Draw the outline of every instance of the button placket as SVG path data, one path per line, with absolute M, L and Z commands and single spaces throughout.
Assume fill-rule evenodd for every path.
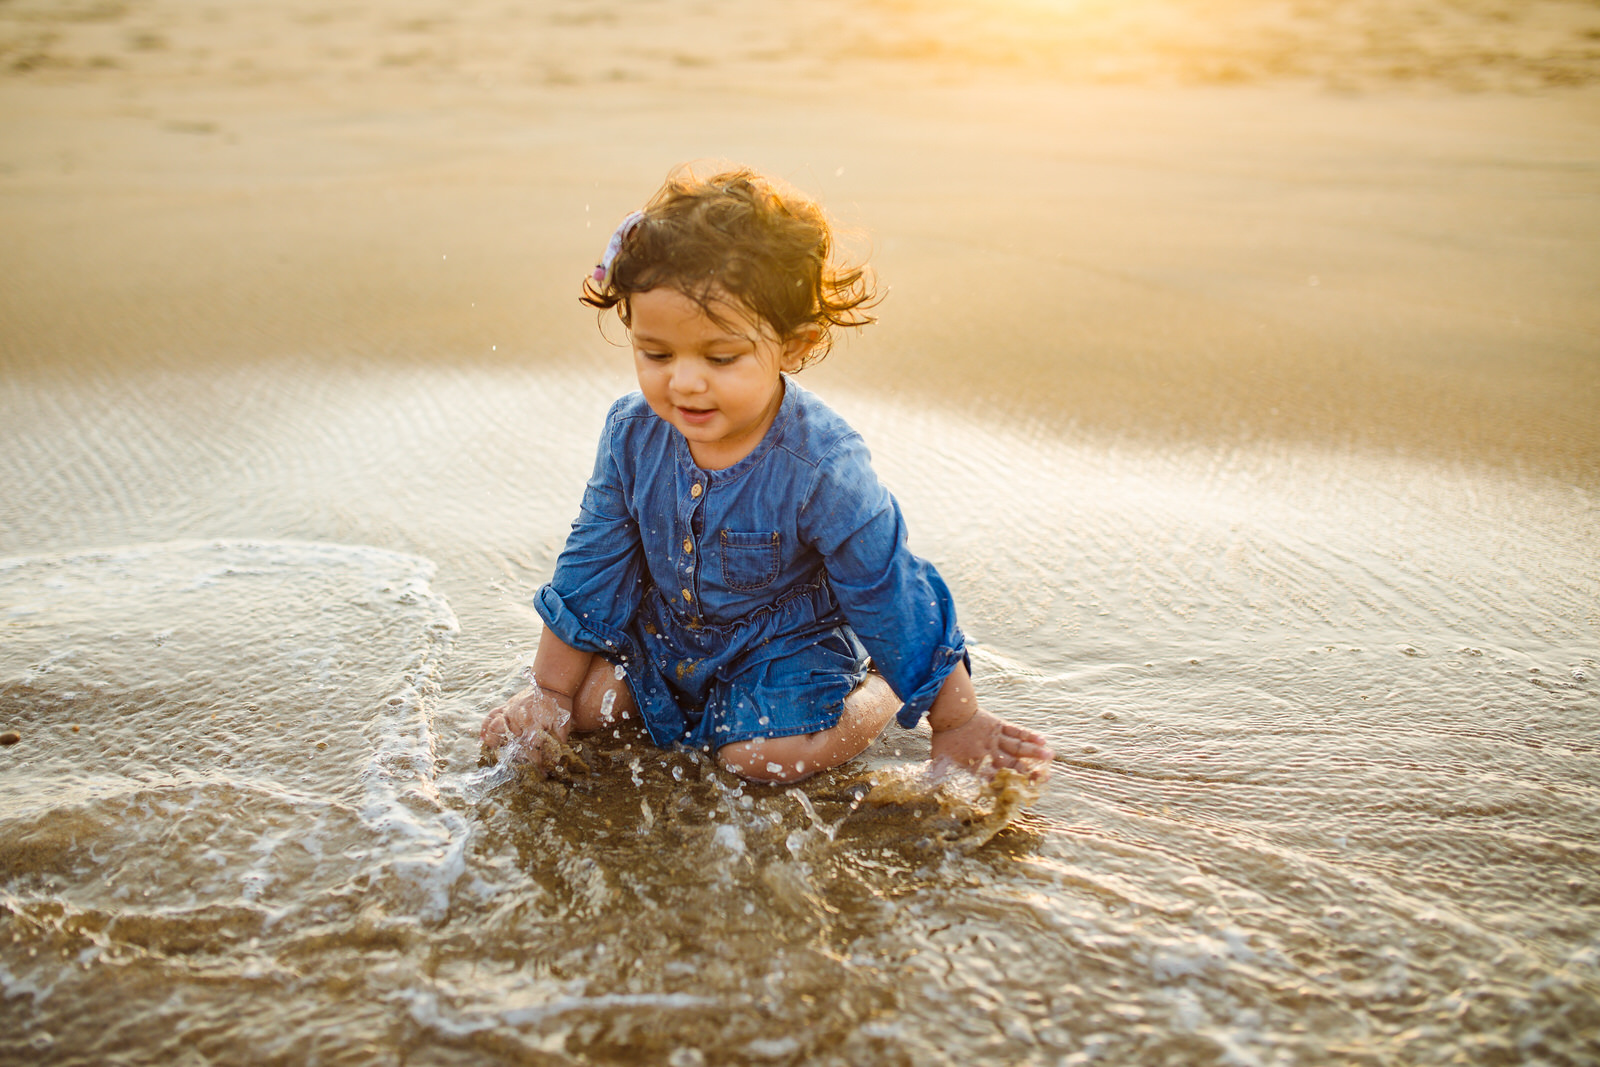
M 706 486 L 697 471 L 688 489 L 689 503 L 684 512 L 686 534 L 682 541 L 683 559 L 679 569 L 685 585 L 679 592 L 683 604 L 698 618 L 699 613 L 694 592 L 694 533 L 696 516 L 702 504 Z

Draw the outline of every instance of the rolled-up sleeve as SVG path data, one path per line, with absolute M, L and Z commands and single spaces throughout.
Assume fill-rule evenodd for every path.
M 896 718 L 902 726 L 913 728 L 934 701 L 954 666 L 967 662 L 965 640 L 957 624 L 953 598 L 935 567 L 909 550 L 905 526 L 898 503 L 876 478 L 865 443 L 854 433 L 834 445 L 818 467 L 800 510 L 801 535 L 820 553 L 833 590 L 848 623 L 902 703 Z
M 576 649 L 601 653 L 614 661 L 625 659 L 632 650 L 627 630 L 645 589 L 646 575 L 638 526 L 627 505 L 627 491 L 617 452 L 620 404 L 612 409 L 602 434 L 593 472 L 585 489 L 579 515 L 572 526 L 551 580 L 537 591 L 534 608 L 555 635 Z

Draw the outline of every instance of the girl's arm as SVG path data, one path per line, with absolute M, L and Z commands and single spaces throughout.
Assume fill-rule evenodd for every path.
M 914 727 L 940 697 L 943 685 L 965 658 L 965 642 L 957 624 L 953 598 L 936 568 L 910 551 L 900 506 L 876 478 L 865 444 L 853 433 L 834 443 L 817 467 L 815 476 L 802 494 L 798 520 L 800 539 L 819 553 L 844 616 L 872 658 L 874 669 L 883 676 L 903 704 L 896 717 L 903 727 Z
M 579 690 L 592 665 L 594 654 L 576 649 L 559 639 L 546 624 L 543 628 L 536 655 L 531 680 L 536 687 L 554 699 L 556 703 L 570 714 Z
M 632 455 L 657 449 L 656 442 L 629 443 L 645 422 L 661 422 L 636 394 L 618 401 L 610 411 L 597 448 L 595 464 L 584 491 L 578 515 L 567 536 L 550 580 L 534 596 L 534 607 L 550 632 L 572 647 L 618 655 L 626 650 L 625 629 L 637 610 L 648 579 L 638 522 L 632 511 L 631 489 L 636 477 Z M 540 682 L 550 683 L 541 670 Z
M 598 660 L 595 653 L 579 647 L 620 649 L 624 642 L 623 628 L 636 610 L 647 578 L 638 525 L 632 514 L 619 455 L 627 450 L 622 438 L 627 427 L 656 421 L 637 393 L 612 405 L 598 443 L 594 468 L 586 485 L 577 520 L 573 523 L 551 579 L 536 593 L 533 604 L 545 623 L 533 666 L 533 685 L 488 713 L 479 735 L 490 748 L 543 733 L 565 742 L 573 728 L 591 729 L 589 697 L 579 697 Z M 624 687 L 618 690 L 617 709 L 632 705 Z
M 1052 752 L 1040 734 L 997 718 L 979 705 L 964 655 L 964 639 L 956 623 L 953 599 L 935 568 L 909 551 L 899 506 L 877 480 L 859 436 L 844 439 L 821 468 L 802 507 L 802 524 L 821 555 L 846 618 L 903 704 L 898 719 L 903 726 L 913 727 L 925 708 L 933 732 L 932 757 L 935 764 L 948 762 L 975 772 L 1009 767 L 1039 781 L 1048 777 Z

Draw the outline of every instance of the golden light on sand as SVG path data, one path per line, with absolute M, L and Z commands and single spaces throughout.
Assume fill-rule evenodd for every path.
M 937 62 L 948 72 L 1005 70 L 1071 81 L 1236 84 L 1288 78 L 1345 90 L 1383 84 L 1447 84 L 1456 88 L 1534 88 L 1587 83 L 1600 75 L 1600 7 L 1578 2 L 1467 5 L 1433 0 L 1304 0 L 1293 5 L 1252 0 L 907 0 L 892 4 L 863 4 L 841 19 L 838 43 L 845 51 L 866 55 Z

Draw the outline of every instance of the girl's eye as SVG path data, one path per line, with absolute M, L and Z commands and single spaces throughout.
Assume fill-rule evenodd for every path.
M 740 358 L 738 354 L 732 354 L 728 355 L 713 355 L 707 357 L 707 362 L 714 366 L 720 367 L 730 365 L 735 362 Z
M 648 351 L 641 350 L 640 354 L 646 359 L 651 361 L 658 362 L 664 361 L 670 358 L 668 353 Z

